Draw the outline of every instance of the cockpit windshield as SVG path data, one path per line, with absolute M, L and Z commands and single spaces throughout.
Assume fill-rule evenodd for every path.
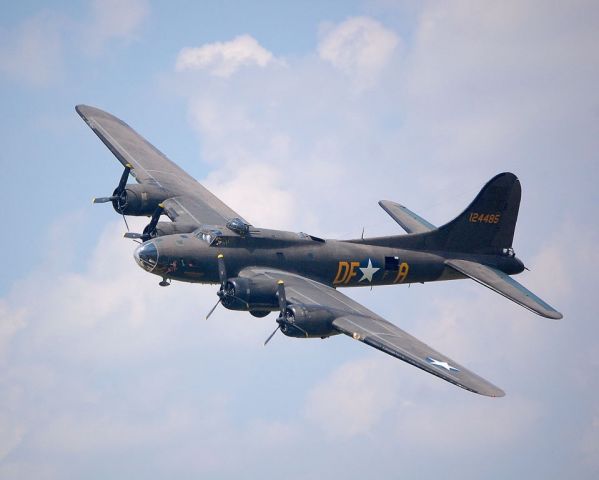
M 200 228 L 194 232 L 194 236 L 199 239 L 204 241 L 210 245 L 219 245 L 222 235 L 222 231 L 216 228 Z

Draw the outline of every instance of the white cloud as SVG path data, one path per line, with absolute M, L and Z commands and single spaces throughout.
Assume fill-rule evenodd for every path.
M 26 307 L 24 306 L 16 311 L 10 309 L 5 300 L 0 299 L 0 364 L 4 361 L 4 357 L 7 355 L 10 342 L 13 336 L 21 329 L 25 327 Z
M 293 229 L 297 227 L 293 221 L 293 217 L 289 214 L 296 211 L 294 195 L 285 188 L 285 174 L 266 164 L 258 164 L 252 163 L 251 166 L 243 166 L 230 170 L 220 170 L 209 176 L 205 182 L 206 186 L 220 198 L 227 198 L 230 206 L 241 215 L 257 226 L 270 227 L 275 225 L 282 229 Z
M 599 406 L 595 408 L 592 418 L 582 436 L 580 447 L 585 460 L 587 462 L 594 468 L 599 468 Z
M 91 4 L 91 20 L 82 26 L 83 37 L 87 39 L 89 49 L 93 51 L 101 50 L 108 41 L 115 39 L 132 39 L 137 35 L 144 21 L 148 17 L 149 11 L 148 1 L 144 0 L 94 0 Z
M 176 66 L 176 71 L 195 70 L 207 70 L 213 75 L 223 77 L 229 77 L 243 67 L 254 66 L 264 67 L 273 62 L 274 56 L 257 42 L 254 38 L 248 35 L 241 35 L 228 42 L 217 42 L 203 45 L 199 47 L 187 47 L 182 49 L 177 57 Z
M 28 278 L 22 279 L 0 303 L 0 345 L 3 358 L 0 367 L 0 477 L 13 471 L 20 474 L 35 466 L 15 460 L 13 453 L 21 448 L 31 451 L 53 451 L 52 458 L 35 465 L 36 472 L 47 464 L 55 466 L 63 462 L 60 471 L 69 470 L 63 458 L 82 454 L 92 457 L 129 449 L 152 448 L 157 442 L 168 444 L 175 438 L 188 437 L 190 446 L 182 452 L 186 465 L 199 461 L 198 452 L 203 451 L 203 460 L 193 467 L 201 473 L 212 463 L 223 469 L 228 460 L 217 452 L 226 450 L 231 438 L 247 437 L 254 452 L 290 441 L 294 434 L 285 423 L 255 418 L 246 426 L 231 425 L 226 399 L 227 381 L 218 388 L 219 375 L 211 363 L 225 350 L 227 361 L 237 362 L 234 356 L 249 348 L 249 357 L 263 352 L 262 341 L 272 326 L 272 318 L 253 322 L 247 316 L 219 308 L 207 323 L 203 318 L 216 299 L 214 287 L 177 283 L 167 288 L 157 287 L 158 277 L 148 275 L 137 267 L 132 257 L 135 244 L 122 238 L 124 226 L 120 220 L 107 226 L 81 272 L 56 270 L 49 274 L 46 261 Z M 133 219 L 129 221 L 134 230 L 139 230 L 148 219 Z M 49 257 L 60 254 L 58 245 L 46 252 Z M 227 376 L 236 384 L 236 373 Z M 201 436 L 207 431 L 213 433 L 206 438 Z
M 544 414 L 543 405 L 518 396 L 512 396 L 508 403 L 498 399 L 486 399 L 482 402 L 477 402 L 470 399 L 445 405 L 441 402 L 436 404 L 434 408 L 420 404 L 416 398 L 410 405 L 399 412 L 395 428 L 398 433 L 421 447 L 427 448 L 434 439 L 442 439 L 440 447 L 444 455 L 462 453 L 482 452 L 499 445 L 503 445 L 522 437 Z
M 386 28 L 376 20 L 366 17 L 356 17 L 347 20 L 336 26 L 323 37 L 318 46 L 318 51 L 320 58 L 338 68 L 350 76 L 360 89 L 373 86 L 382 71 L 389 62 L 396 48 L 400 43 L 400 39 L 397 34 Z
M 390 409 L 397 404 L 398 398 L 397 392 L 398 382 L 398 376 L 393 374 L 393 370 L 396 364 L 377 356 L 366 359 L 349 362 L 340 367 L 321 383 L 315 386 L 307 395 L 305 409 L 306 418 L 322 429 L 332 438 L 347 438 L 368 433 L 372 431 L 382 419 L 386 417 Z
M 23 81 L 36 87 L 52 85 L 62 77 L 63 71 L 62 31 L 65 26 L 65 20 L 48 12 L 42 12 L 26 20 L 13 30 L 9 31 L 0 29 L 0 71 L 18 81 Z
M 0 416 L 0 424 L 2 427 L 0 430 L 0 464 L 9 455 L 11 451 L 18 447 L 22 440 L 25 433 L 24 427 L 18 424 L 19 419 L 10 416 L 3 412 Z
M 72 54 L 73 50 L 79 48 L 95 53 L 102 50 L 107 42 L 116 39 L 128 40 L 134 38 L 139 31 L 149 11 L 147 0 L 94 0 L 91 4 L 91 19 L 82 22 L 44 9 L 10 30 L 0 28 L 0 72 L 18 81 L 23 81 L 35 87 L 43 87 L 54 85 L 64 77 L 64 64 L 65 56 Z

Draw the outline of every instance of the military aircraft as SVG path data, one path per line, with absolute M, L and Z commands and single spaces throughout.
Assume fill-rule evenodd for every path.
M 162 278 L 159 285 L 168 286 L 172 280 L 219 285 L 218 301 L 207 317 L 221 304 L 227 309 L 246 311 L 256 317 L 263 317 L 274 311 L 279 311 L 276 330 L 265 340 L 265 345 L 279 329 L 286 336 L 302 338 L 322 338 L 344 334 L 467 390 L 483 395 L 496 397 L 505 395 L 501 389 L 410 335 L 339 291 L 339 287 L 353 287 L 417 283 L 470 278 L 539 315 L 554 319 L 561 319 L 563 315 L 510 277 L 523 271 L 525 266 L 515 255 L 512 244 L 521 196 L 520 182 L 513 173 L 500 173 L 490 180 L 466 209 L 448 224 L 436 227 L 398 203 L 385 200 L 378 203 L 408 234 L 346 240 L 323 239 L 313 235 L 255 227 L 210 192 L 120 119 L 97 108 L 78 104 L 76 111 L 125 168 L 112 196 L 94 199 L 94 203 L 110 203 L 118 214 L 152 217 L 142 233 L 128 233 L 124 235 L 142 243 L 135 249 L 134 258 L 141 268 Z M 130 175 L 138 184 L 127 184 Z M 165 214 L 171 221 L 159 221 Z

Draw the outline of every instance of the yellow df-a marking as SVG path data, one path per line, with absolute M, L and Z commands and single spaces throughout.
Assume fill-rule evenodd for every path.
M 333 283 L 334 285 L 339 284 L 348 284 L 353 277 L 357 275 L 355 270 L 361 263 L 353 261 L 352 262 L 346 261 L 339 261 L 337 274 Z
M 400 283 L 404 282 L 409 272 L 409 267 L 408 263 L 404 262 L 402 262 L 399 267 L 397 274 L 393 282 L 394 283 Z
M 349 284 L 351 279 L 357 275 L 356 268 L 360 267 L 360 262 L 352 261 L 339 261 L 337 273 L 332 285 Z M 405 262 L 402 262 L 392 283 L 401 283 L 405 281 L 409 272 L 409 264 Z

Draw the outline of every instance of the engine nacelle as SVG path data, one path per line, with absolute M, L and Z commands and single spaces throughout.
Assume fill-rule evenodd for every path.
M 323 338 L 340 333 L 332 327 L 332 323 L 336 316 L 335 314 L 319 306 L 291 305 L 286 308 L 285 319 L 281 324 L 281 330 L 286 336 L 304 338 L 320 337 Z
M 255 280 L 242 277 L 235 277 L 228 279 L 224 287 L 225 293 L 222 300 L 222 305 L 231 310 L 237 310 L 258 312 L 262 311 L 267 312 L 278 310 L 279 306 L 277 292 L 277 284 L 273 281 Z
M 119 214 L 137 216 L 151 216 L 156 210 L 159 204 L 168 198 L 166 193 L 162 188 L 153 185 L 133 184 L 127 184 L 125 188 L 122 192 L 118 192 L 118 189 L 112 194 L 119 197 L 112 201 L 113 207 Z
M 182 224 L 179 222 L 158 222 L 156 226 L 156 237 L 167 235 L 178 234 L 183 234 L 190 233 L 194 231 L 198 228 L 196 224 Z

